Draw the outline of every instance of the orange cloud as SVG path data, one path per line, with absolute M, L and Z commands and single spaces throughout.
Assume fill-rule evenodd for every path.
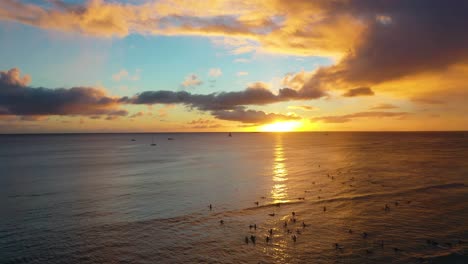
M 410 113 L 404 112 L 360 112 L 356 113 L 343 115 L 325 116 L 316 117 L 311 119 L 311 121 L 320 121 L 326 123 L 342 123 L 349 122 L 355 119 L 362 118 L 377 118 L 392 117 L 396 117 L 401 118 L 406 116 Z

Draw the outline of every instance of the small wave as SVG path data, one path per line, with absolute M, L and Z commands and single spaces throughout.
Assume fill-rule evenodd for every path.
M 468 263 L 468 255 L 457 252 L 445 252 L 447 253 L 442 253 L 435 256 L 429 256 L 419 258 L 422 259 L 424 264 L 425 263 L 442 264 L 448 263 L 455 264 L 461 264 Z
M 466 185 L 462 183 L 449 183 L 447 184 L 433 185 L 425 186 L 414 188 L 403 190 L 390 192 L 368 193 L 370 194 L 357 195 L 353 196 L 339 197 L 324 199 L 320 201 L 316 201 L 315 203 L 333 202 L 337 201 L 358 200 L 376 197 L 386 196 L 409 193 L 416 192 L 425 191 L 433 189 L 443 189 L 462 188 L 466 187 Z
M 25 198 L 36 197 L 49 196 L 59 194 L 59 192 L 48 192 L 44 193 L 40 193 L 26 194 L 22 194 L 10 195 L 7 197 L 12 198 Z
M 242 210 L 255 210 L 274 207 L 279 207 L 283 205 L 286 205 L 299 204 L 304 202 L 304 200 L 299 200 L 297 201 L 286 201 L 275 203 L 270 203 L 257 206 L 245 208 Z

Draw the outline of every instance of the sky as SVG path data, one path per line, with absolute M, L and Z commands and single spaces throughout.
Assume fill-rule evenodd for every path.
M 468 2 L 452 0 L 253 0 L 249 1 L 217 0 L 163 0 L 91 1 L 71 0 L 0 0 L 0 133 L 131 132 L 292 131 L 413 131 L 468 130 L 468 15 Z

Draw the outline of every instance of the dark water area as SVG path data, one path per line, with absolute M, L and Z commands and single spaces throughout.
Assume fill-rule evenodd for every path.
M 229 138 L 226 133 L 190 133 L 154 134 L 155 146 L 151 146 L 153 134 L 141 134 L 0 135 L 0 263 L 403 263 L 468 263 L 468 132 L 388 133 L 317 133 L 235 133 Z M 250 236 L 256 236 L 256 244 L 251 243 Z

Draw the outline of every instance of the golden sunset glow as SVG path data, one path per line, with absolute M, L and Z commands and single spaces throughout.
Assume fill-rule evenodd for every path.
M 467 105 L 468 47 L 459 37 L 466 35 L 465 17 L 457 3 L 441 4 L 446 1 L 422 0 L 419 8 L 413 8 L 403 0 L 385 1 L 381 4 L 356 0 L 317 1 L 303 0 L 292 1 L 170 0 L 107 1 L 103 0 L 51 1 L 0 0 L 0 38 L 10 40 L 0 44 L 0 133 L 125 132 L 279 132 L 306 131 L 395 131 L 468 130 Z M 31 49 L 27 43 L 41 43 L 32 57 L 22 51 Z M 445 7 L 447 16 L 431 12 Z M 441 32 L 432 29 L 444 25 Z
M 301 122 L 297 121 L 279 121 L 274 123 L 265 125 L 260 128 L 260 131 L 265 132 L 290 132 L 297 131 L 300 126 L 302 125 Z

